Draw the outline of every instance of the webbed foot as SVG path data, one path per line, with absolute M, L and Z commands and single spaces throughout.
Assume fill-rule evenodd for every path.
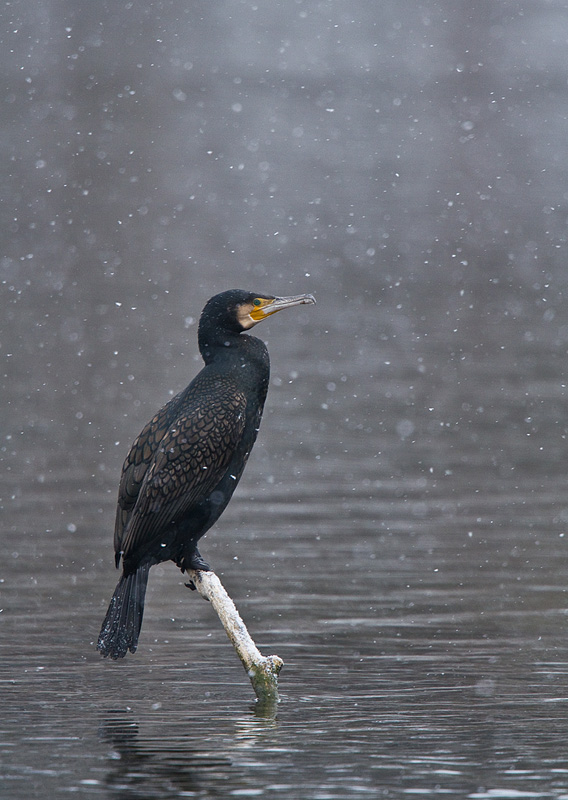
M 184 561 L 184 566 L 186 570 L 192 570 L 211 571 L 211 567 L 201 556 L 199 552 L 196 548 L 188 559 L 186 558 Z

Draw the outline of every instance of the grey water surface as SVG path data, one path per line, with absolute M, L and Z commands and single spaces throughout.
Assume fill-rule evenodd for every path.
M 566 434 L 568 103 L 568 17 L 563 3 L 341 2 L 41 3 L 7 4 L 2 27 L 2 333 L 0 609 L 0 798 L 260 798 L 347 800 L 363 797 L 568 798 L 568 680 Z M 101 660 L 94 643 L 118 575 L 113 565 L 112 534 L 119 469 L 132 439 L 160 405 L 189 381 L 200 367 L 195 321 L 207 297 L 232 285 L 281 295 L 314 292 L 318 305 L 287 310 L 256 328 L 272 353 L 271 385 L 260 435 L 234 499 L 200 548 L 225 584 L 261 650 L 284 658 L 278 708 L 256 707 L 250 683 L 209 604 L 184 586 L 184 576 L 170 563 L 152 568 L 139 651 L 117 663 Z

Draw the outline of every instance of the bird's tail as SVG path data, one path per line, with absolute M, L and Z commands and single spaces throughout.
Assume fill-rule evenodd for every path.
M 129 649 L 133 654 L 136 650 L 142 622 L 146 589 L 150 564 L 141 565 L 134 573 L 121 576 L 112 598 L 99 635 L 97 648 L 104 657 L 110 656 L 114 660 L 124 657 Z

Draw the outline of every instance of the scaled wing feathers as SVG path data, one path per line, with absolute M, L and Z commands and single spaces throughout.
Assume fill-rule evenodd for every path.
M 243 433 L 246 419 L 246 396 L 230 387 L 224 393 L 218 385 L 215 400 L 204 401 L 197 396 L 189 407 L 175 398 L 152 420 L 136 441 L 126 461 L 121 481 L 115 538 L 117 556 L 124 556 L 145 542 L 149 544 L 159 537 L 164 528 L 188 511 L 196 501 L 211 492 L 223 476 Z

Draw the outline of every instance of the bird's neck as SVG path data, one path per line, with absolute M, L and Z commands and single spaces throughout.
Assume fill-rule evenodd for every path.
M 243 357 L 254 360 L 259 359 L 263 362 L 267 356 L 266 346 L 261 340 L 248 334 L 235 332 L 230 330 L 218 328 L 212 331 L 200 330 L 198 336 L 198 346 L 203 359 L 206 365 L 215 361 L 237 360 Z
M 206 366 L 219 370 L 226 374 L 231 374 L 239 384 L 246 384 L 255 387 L 255 391 L 262 395 L 266 394 L 270 369 L 270 362 L 267 348 L 262 340 L 247 334 L 236 334 L 229 331 L 222 332 L 217 329 L 215 337 L 199 338 L 199 348 Z
M 200 324 L 198 332 L 198 347 L 205 364 L 209 364 L 228 350 L 241 347 L 240 333 L 228 329 Z

